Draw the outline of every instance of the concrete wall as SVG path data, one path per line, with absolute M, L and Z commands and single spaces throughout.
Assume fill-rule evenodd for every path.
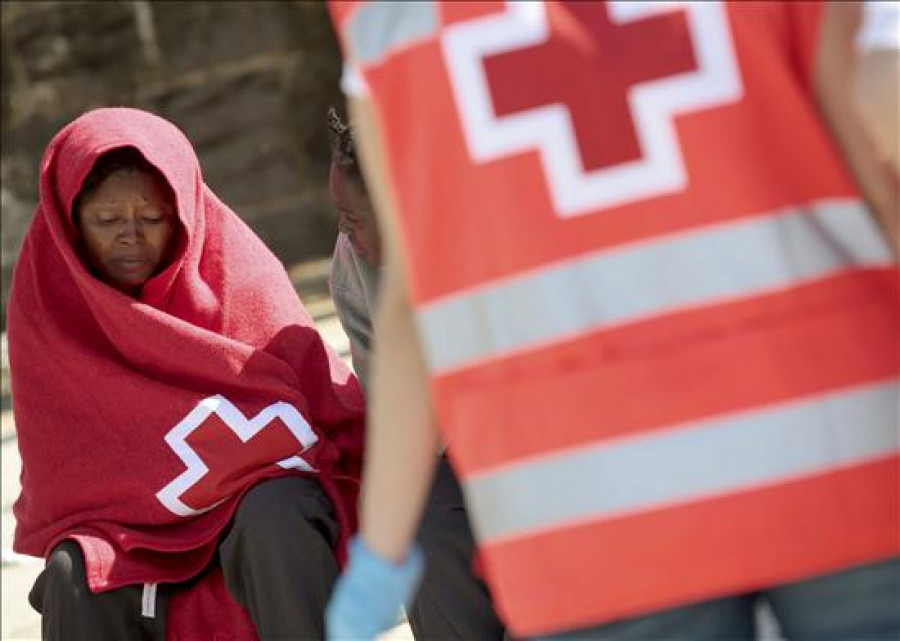
M 339 89 L 340 57 L 324 4 L 317 2 L 2 2 L 2 276 L 4 315 L 9 280 L 19 247 L 37 200 L 37 164 L 46 145 L 59 128 L 87 109 L 109 105 L 131 105 L 151 110 L 178 124 L 195 145 L 209 186 L 248 222 L 286 264 L 329 255 L 337 231 L 327 196 L 328 140 L 324 122 L 328 105 L 343 105 Z

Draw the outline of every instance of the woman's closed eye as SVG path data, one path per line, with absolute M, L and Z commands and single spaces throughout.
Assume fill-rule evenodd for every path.
M 116 215 L 110 215 L 106 216 L 98 216 L 96 219 L 97 223 L 102 226 L 110 226 L 115 224 L 120 221 L 120 217 Z

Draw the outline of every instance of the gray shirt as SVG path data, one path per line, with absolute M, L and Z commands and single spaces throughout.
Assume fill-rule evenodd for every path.
M 330 285 L 331 292 L 339 320 L 349 339 L 353 367 L 365 391 L 368 392 L 368 376 L 372 353 L 373 321 L 378 298 L 381 269 L 370 264 L 362 258 L 356 255 L 349 240 L 345 234 L 339 234 L 332 261 Z M 446 446 L 442 443 L 439 447 L 439 453 L 443 454 Z
M 331 293 L 339 320 L 349 339 L 353 367 L 364 389 L 368 390 L 368 374 L 370 365 L 373 333 L 373 326 L 372 322 L 376 308 L 380 277 L 380 268 L 369 264 L 365 259 L 356 255 L 347 236 L 341 232 L 337 240 L 332 261 L 330 283 Z

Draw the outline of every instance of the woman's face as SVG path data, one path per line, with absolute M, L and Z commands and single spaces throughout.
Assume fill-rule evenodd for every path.
M 157 177 L 136 169 L 121 169 L 111 173 L 95 190 L 84 197 L 77 213 L 79 226 L 91 265 L 100 272 L 101 279 L 125 293 L 136 294 L 147 280 L 160 271 L 168 261 L 175 243 L 179 223 L 165 187 Z
M 356 254 L 375 267 L 381 265 L 381 246 L 379 232 L 369 197 L 358 182 L 344 175 L 336 165 L 332 162 L 329 179 L 331 198 L 339 213 L 338 225 L 341 232 L 347 235 Z

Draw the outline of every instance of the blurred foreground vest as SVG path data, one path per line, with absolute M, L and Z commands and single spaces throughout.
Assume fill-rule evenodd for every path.
M 576 628 L 824 573 L 898 554 L 898 389 L 900 316 L 896 265 L 816 111 L 810 78 L 821 7 L 812 3 L 660 4 L 647 2 L 531 3 L 350 3 L 331 5 L 347 57 L 377 109 L 411 274 L 412 295 L 442 428 L 461 476 L 494 597 L 511 628 L 520 636 Z

